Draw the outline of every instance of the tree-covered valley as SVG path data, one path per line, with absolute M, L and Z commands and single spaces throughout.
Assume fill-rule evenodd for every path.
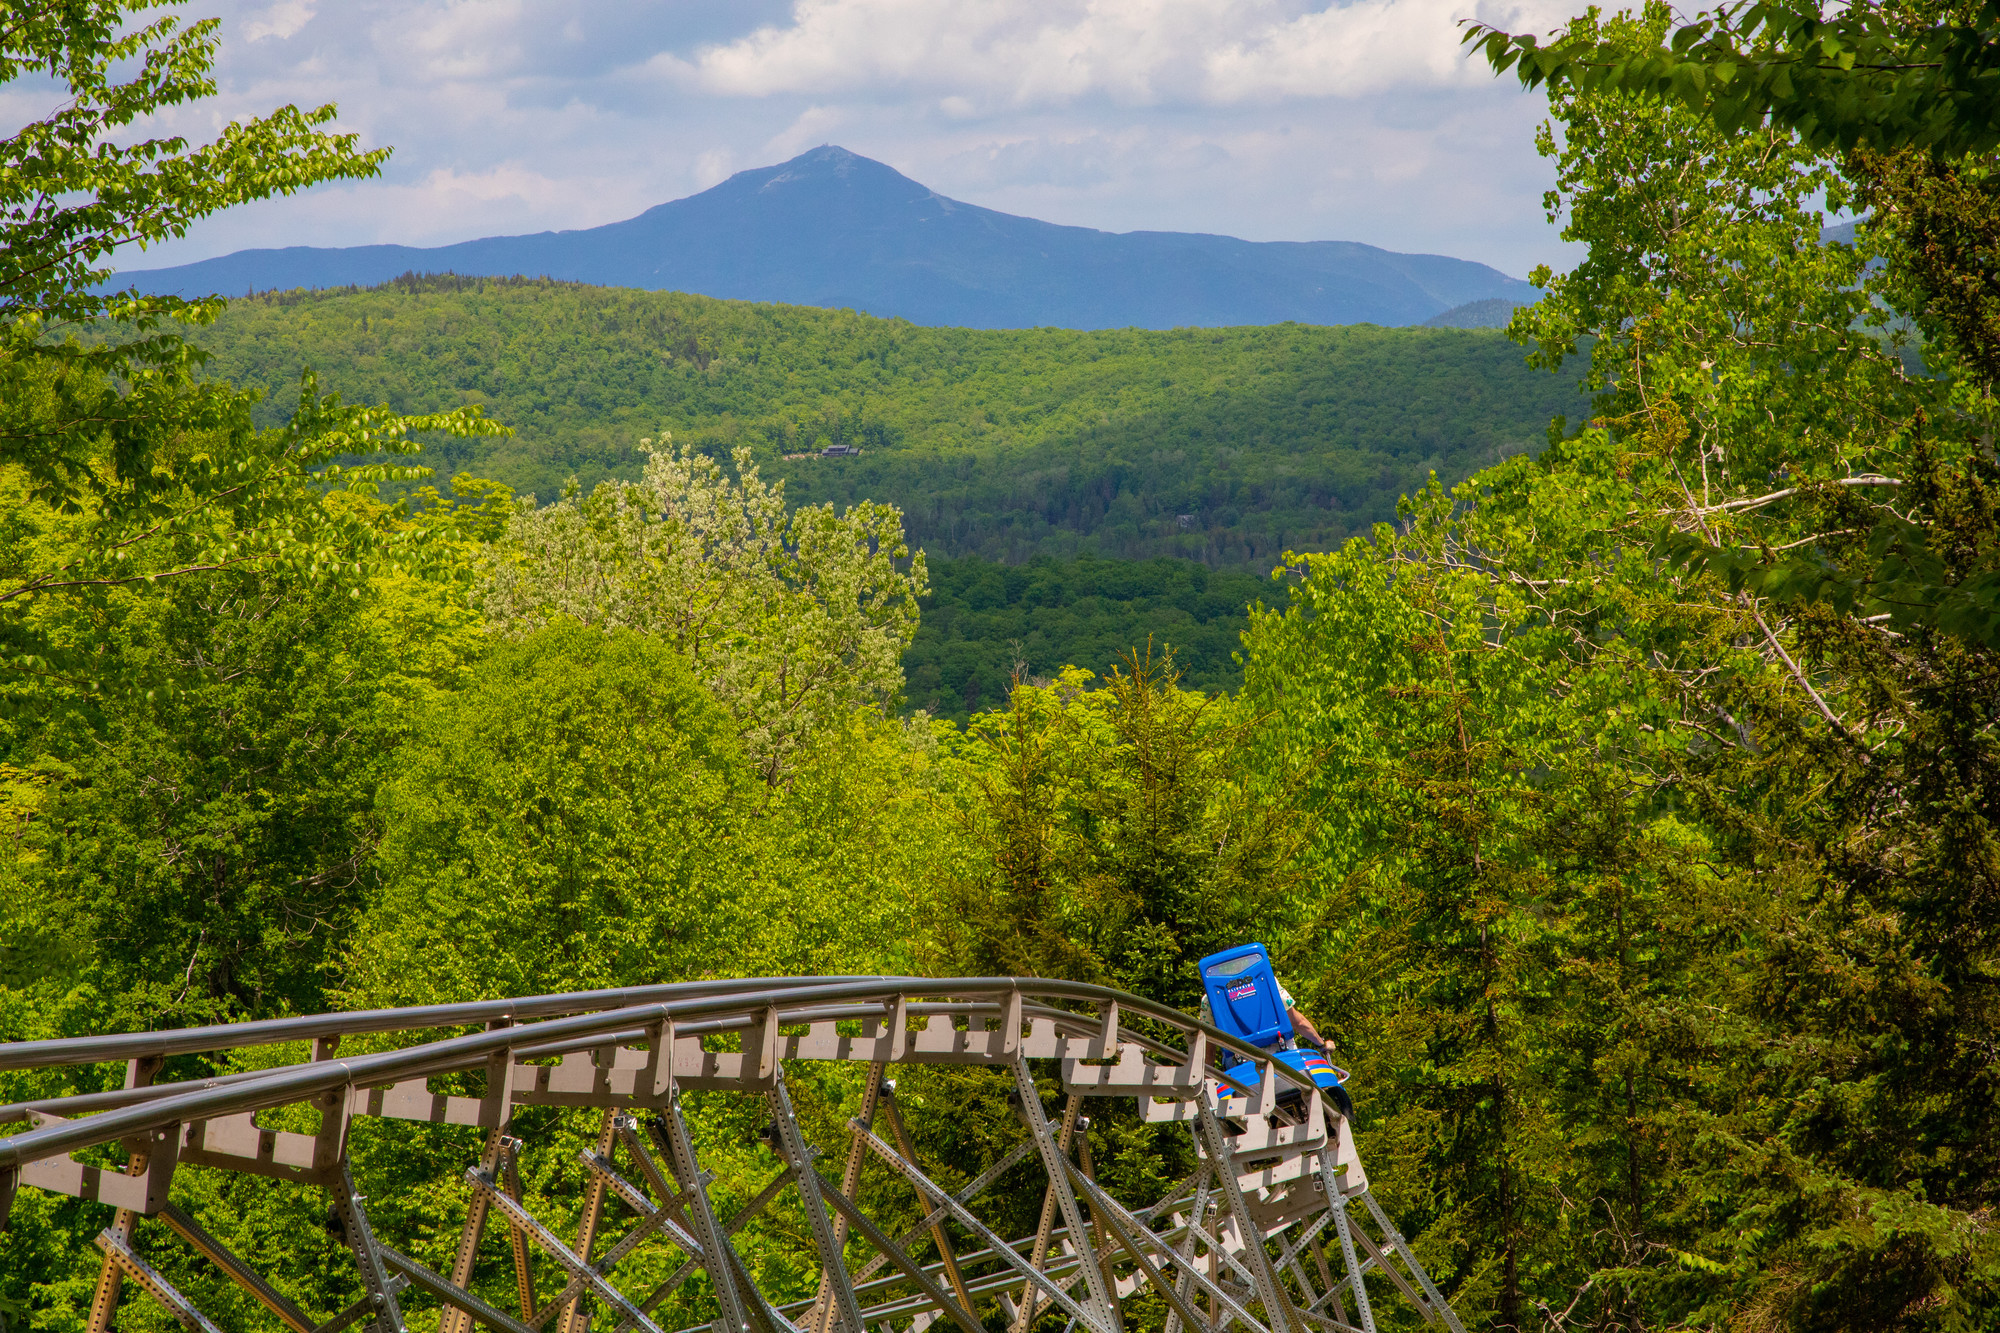
M 1034 556 L 1177 557 L 1270 570 L 1287 550 L 1325 550 L 1394 516 L 1395 501 L 1435 471 L 1448 482 L 1542 443 L 1551 417 L 1585 410 L 1572 382 L 1530 368 L 1497 330 L 1282 326 L 1161 332 L 927 328 L 853 313 L 531 280 L 466 279 L 432 274 L 362 291 L 272 293 L 235 300 L 192 340 L 209 353 L 208 373 L 266 394 L 256 419 L 274 425 L 296 404 L 300 370 L 315 370 L 322 390 L 412 413 L 480 406 L 513 435 L 433 443 L 428 459 L 445 476 L 464 469 L 550 501 L 568 484 L 637 476 L 643 439 L 672 438 L 721 457 L 742 446 L 797 504 L 872 498 L 899 506 L 911 543 L 935 555 L 1019 562 Z M 860 457 L 785 459 L 833 446 L 858 447 Z
M 647 440 L 670 438 L 721 458 L 740 446 L 796 505 L 876 499 L 897 505 L 909 541 L 936 562 L 966 559 L 1046 570 L 1028 604 L 999 615 L 990 596 L 956 604 L 977 578 L 934 577 L 912 653 L 907 705 L 964 721 L 978 701 L 1003 697 L 1014 665 L 1046 677 L 1073 663 L 1101 673 L 1149 636 L 1206 690 L 1234 690 L 1241 677 L 1233 658 L 1248 609 L 1287 550 L 1325 550 L 1394 516 L 1396 500 L 1436 472 L 1448 482 L 1542 443 L 1551 419 L 1588 410 L 1568 380 L 1527 367 L 1519 349 L 1494 330 L 1301 326 L 1160 332 L 927 328 L 853 313 L 533 280 L 413 275 L 375 289 L 269 293 L 238 299 L 191 340 L 209 354 L 205 373 L 264 393 L 253 418 L 276 425 L 296 406 L 300 370 L 315 370 L 321 390 L 411 413 L 478 406 L 513 434 L 428 440 L 425 461 L 443 477 L 466 471 L 549 501 L 566 487 L 637 476 Z M 1163 555 L 1199 562 L 1221 573 L 1212 595 L 1205 575 L 1157 564 Z M 844 445 L 860 456 L 819 456 Z
M 54 69 L 68 90 L 4 149 L 0 333 L 0 1042 L 728 976 L 848 974 L 1065 977 L 1192 1009 L 1205 952 L 1260 939 L 1351 1075 L 1352 1129 L 1371 1184 L 1470 1329 L 1963 1330 L 2000 1316 L 2000 458 L 1996 35 L 1991 10 L 1790 9 L 1578 17 L 1547 42 L 1476 28 L 1479 51 L 1547 93 L 1553 212 L 1584 256 L 1497 333 L 1268 328 L 1194 334 L 962 334 L 803 311 L 525 283 L 420 281 L 379 291 L 196 302 L 116 292 L 113 252 L 241 202 L 380 169 L 325 109 L 236 122 L 212 145 L 131 141 L 142 116 L 210 94 L 214 25 L 128 27 L 131 3 L 87 0 L 0 30 L 1 80 Z M 19 1183 L 0 1168 L 0 1320 L 49 1333 L 88 1329 L 110 1224 L 228 1333 L 284 1325 L 156 1219 Z M 192 1166 L 173 1175 L 174 1204 L 306 1311 L 338 1313 L 362 1299 L 320 1190 Z M 377 1231 L 434 1271 L 452 1264 L 481 1130 L 358 1121 L 348 1150 Z M 1019 1142 L 1006 1087 L 958 1066 L 909 1069 L 914 1148 L 958 1189 Z M 1108 1097 L 1079 1131 L 1079 1170 L 1157 1199 L 1192 1166 L 1188 1135 Z M 688 1095 L 717 1209 L 742 1208 L 776 1169 L 763 1102 Z M 737 1233 L 744 1270 L 777 1299 L 811 1300 L 819 1281 L 804 1210 L 791 1195 Z M 121 1087 L 128 1066 L 0 1064 L 0 1142 L 33 1129 L 33 1098 Z M 520 1160 L 522 1206 L 573 1235 L 586 1160 L 536 1148 Z M 794 1079 L 799 1120 L 826 1143 L 860 1110 L 860 1078 L 838 1071 Z M 921 1233 L 920 1199 L 886 1172 L 858 1177 L 857 1201 L 887 1229 Z M 297 1042 L 227 1058 L 175 1055 L 160 1077 L 195 1081 L 311 1058 Z M 698 1278 L 659 1294 L 661 1327 L 711 1328 L 719 1306 Z M 681 1260 L 664 1242 L 611 1280 L 638 1301 Z M 161 1333 L 176 1317 L 128 1284 L 117 1327 Z M 537 1106 L 531 1136 L 596 1134 L 594 1114 Z M 436 1300 L 407 1291 L 410 1328 L 444 1328 Z M 859 442 L 859 458 L 784 460 L 819 443 Z M 1131 1301 L 1127 1326 L 1165 1329 L 1166 1304 Z M 1032 1231 L 1041 1189 L 998 1194 Z M 502 1306 L 518 1294 L 494 1267 L 477 1294 Z M 1419 1328 L 1415 1307 L 1384 1305 L 1383 1328 Z

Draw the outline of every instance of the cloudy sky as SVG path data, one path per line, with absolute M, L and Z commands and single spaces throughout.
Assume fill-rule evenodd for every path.
M 1567 253 L 1541 211 L 1552 170 L 1532 148 L 1543 102 L 1463 59 L 1455 20 L 1473 16 L 1514 29 L 1549 30 L 1574 6 L 1558 0 L 656 0 L 193 0 L 183 13 L 222 19 L 221 94 L 170 123 L 191 136 L 282 103 L 339 103 L 342 127 L 396 151 L 382 178 L 233 211 L 205 223 L 185 240 L 127 262 L 149 268 L 264 245 L 426 244 L 610 222 L 826 142 L 881 160 L 953 198 L 1052 221 L 1103 228 L 1210 231 L 1257 239 L 1339 239 L 1482 260 L 1515 275 Z

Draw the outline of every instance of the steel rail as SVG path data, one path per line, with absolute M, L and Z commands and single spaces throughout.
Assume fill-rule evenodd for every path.
M 0 1106 L 0 1125 L 22 1122 L 36 1112 L 53 1112 L 71 1116 L 121 1108 L 192 1090 L 251 1082 L 287 1071 L 308 1068 L 319 1062 L 308 1061 L 201 1078 L 92 1093 L 60 1094 Z M 581 1038 L 513 1049 L 515 1063 L 555 1057 L 583 1050 L 642 1044 L 651 1037 L 647 1028 L 637 1027 Z M 829 1021 L 880 1019 L 885 1013 L 880 1003 L 815 1006 L 807 1009 L 779 1010 L 780 1026 Z M 678 1037 L 703 1036 L 755 1027 L 763 1018 L 763 1009 L 734 1016 L 675 1025 Z M 1090 1017 L 1038 1004 L 1023 1004 L 1024 1017 L 1048 1018 L 1073 1035 L 1094 1035 L 1100 1028 Z M 998 1013 L 1003 1007 L 992 1003 L 957 1005 L 945 1001 L 905 1005 L 907 1015 L 920 1016 L 944 1013 Z M 1120 1039 L 1162 1055 L 1184 1059 L 1186 1053 L 1120 1027 Z M 541 1024 L 528 1024 L 511 1029 L 518 1034 L 536 1032 Z
M 807 978 L 790 977 L 727 979 L 415 1007 L 332 1013 L 183 1029 L 0 1043 L 0 1070 L 96 1063 L 305 1041 L 320 1037 L 380 1034 L 556 1017 L 732 992 L 761 997 L 774 991 L 814 989 L 851 981 L 898 992 L 953 993 L 950 983 L 964 983 L 995 991 L 1061 988 L 1092 992 L 1069 998 L 1138 1000 L 1124 993 L 1080 983 L 1060 983 L 1037 978 L 924 978 L 860 975 Z M 1140 1001 L 1138 1007 L 1184 1032 L 1200 1026 L 1233 1048 L 1242 1045 L 1213 1028 L 1164 1007 Z M 1132 1038 L 1164 1054 L 1180 1054 L 1135 1032 Z M 936 1012 L 953 1006 L 912 1005 L 910 1013 Z M 1247 1054 L 1266 1054 L 1257 1048 L 1242 1047 Z
M 610 1037 L 688 1018 L 701 1019 L 749 1011 L 752 1017 L 775 1011 L 782 1026 L 782 1002 L 894 1001 L 916 995 L 969 998 L 1020 993 L 1025 1015 L 1027 997 L 1118 1005 L 1120 1012 L 1143 1016 L 1255 1062 L 1258 1068 L 1308 1092 L 1315 1086 L 1309 1076 L 1219 1029 L 1143 997 L 1091 984 L 1026 977 L 936 979 L 870 977 L 705 982 L 401 1010 L 382 1010 L 163 1032 L 0 1044 L 0 1070 L 186 1053 L 332 1036 L 465 1025 L 547 1011 L 565 1015 L 372 1054 L 289 1066 L 235 1083 L 223 1077 L 174 1094 L 0 1138 L 0 1169 L 195 1120 L 273 1109 L 344 1087 L 376 1086 L 419 1076 L 481 1068 L 493 1054 L 573 1040 L 576 1048 L 609 1044 Z M 636 995 L 665 996 L 636 1004 L 618 1003 Z M 1054 1010 L 1086 1028 L 1085 1017 Z
M 671 1001 L 757 985 L 776 990 L 852 980 L 883 981 L 912 979 L 877 977 L 790 978 L 779 977 L 714 980 L 413 1007 L 339 1012 L 180 1029 L 0 1043 L 0 1070 L 94 1063 L 304 1041 L 325 1036 L 342 1036 L 475 1025 L 499 1021 L 547 1018 Z

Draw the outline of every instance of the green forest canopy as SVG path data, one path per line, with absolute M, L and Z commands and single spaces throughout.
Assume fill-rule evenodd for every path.
M 1286 590 L 1254 569 L 1211 570 L 1197 562 L 1162 557 L 1146 561 L 1105 560 L 1082 554 L 1071 561 L 1039 556 L 1023 564 L 1005 565 L 973 556 L 929 561 L 930 587 L 915 638 L 903 659 L 906 703 L 963 725 L 978 711 L 999 707 L 1008 698 L 1017 669 L 1024 678 L 1052 678 L 1072 664 L 1105 676 L 1135 651 L 1160 657 L 1170 650 L 1183 686 L 1210 694 L 1233 693 L 1242 681 L 1237 656 L 1253 602 L 1284 603 Z
M 1540 443 L 1553 416 L 1580 413 L 1568 380 L 1534 372 L 1498 331 L 1303 326 L 1098 332 L 927 328 L 855 313 L 523 279 L 442 276 L 411 277 L 373 289 L 252 294 L 195 337 L 212 354 L 208 373 L 267 393 L 260 410 L 273 425 L 290 412 L 302 366 L 347 398 L 412 411 L 476 404 L 517 432 L 512 439 L 434 442 L 426 455 L 443 476 L 464 469 L 552 500 L 566 481 L 637 475 L 641 440 L 666 430 L 711 452 L 746 443 L 795 504 L 876 498 L 902 507 L 911 541 L 934 554 L 1020 562 L 1038 554 L 1198 558 L 1211 565 L 1276 564 L 1286 549 L 1328 549 L 1393 515 L 1395 500 L 1435 470 L 1448 482 Z M 861 458 L 783 460 L 839 443 L 861 448 Z

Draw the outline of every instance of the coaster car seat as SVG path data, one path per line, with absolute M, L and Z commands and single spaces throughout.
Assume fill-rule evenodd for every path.
M 1198 964 L 1212 1019 L 1219 1030 L 1272 1053 L 1272 1057 L 1308 1075 L 1345 1114 L 1351 1114 L 1351 1100 L 1344 1087 L 1342 1075 L 1320 1051 L 1297 1048 L 1289 1012 L 1264 945 L 1251 943 L 1204 956 Z M 1254 1076 L 1253 1062 L 1226 1052 L 1222 1056 L 1222 1072 L 1249 1082 Z M 1280 1095 L 1280 1102 L 1302 1100 L 1295 1088 Z

